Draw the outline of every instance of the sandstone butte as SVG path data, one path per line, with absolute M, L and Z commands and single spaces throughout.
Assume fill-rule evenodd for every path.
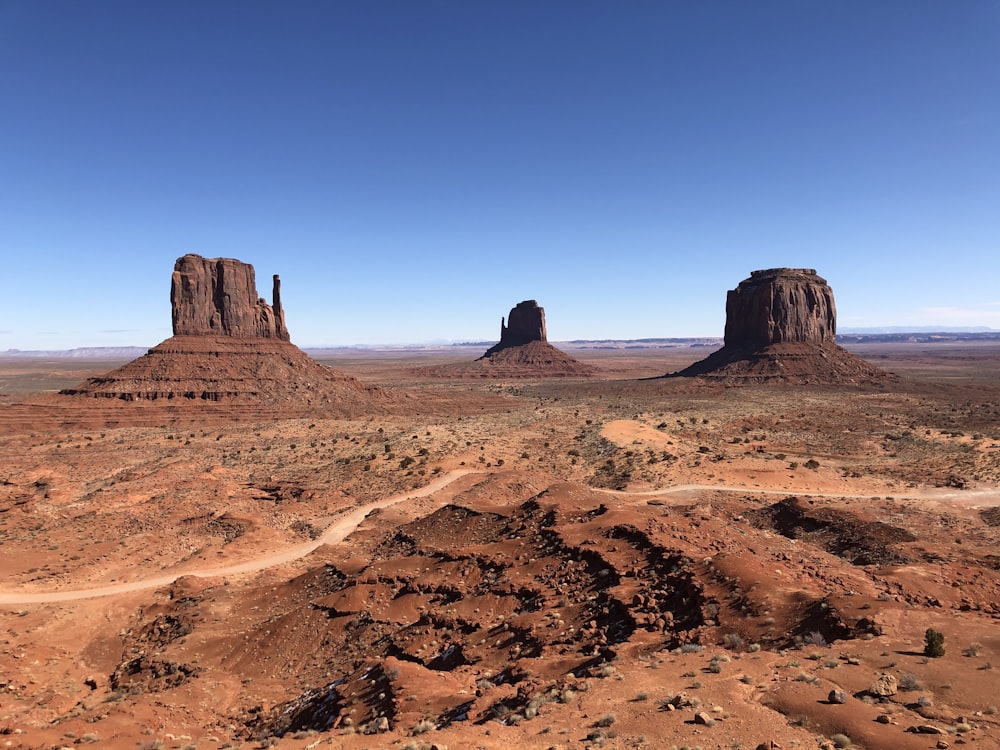
M 381 389 L 366 386 L 354 378 L 316 362 L 290 342 L 280 297 L 280 279 L 273 276 L 273 305 L 258 297 L 253 266 L 231 258 L 206 258 L 190 253 L 176 260 L 171 280 L 172 337 L 149 350 L 147 354 L 115 370 L 64 391 L 60 394 L 127 401 L 190 403 L 197 401 L 306 406 L 330 409 L 346 415 L 368 412 L 389 398 Z
M 434 367 L 416 368 L 411 371 L 413 375 L 448 378 L 484 378 L 505 379 L 587 377 L 594 374 L 593 368 L 584 364 L 548 343 L 544 309 L 534 300 L 524 300 L 511 309 L 506 319 L 501 318 L 500 341 L 475 361 Z
M 683 377 L 698 377 L 730 383 L 878 384 L 894 377 L 835 344 L 836 311 L 832 289 L 813 269 L 776 268 L 756 271 L 727 294 L 724 346 L 706 358 L 672 375 Z

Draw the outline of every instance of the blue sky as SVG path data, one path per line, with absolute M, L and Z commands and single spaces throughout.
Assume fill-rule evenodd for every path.
M 496 339 L 500 318 L 518 301 L 532 297 L 546 308 L 550 339 L 722 336 L 726 292 L 756 268 L 814 267 L 834 288 L 841 329 L 872 326 L 1000 326 L 1000 4 L 993 0 L 842 0 L 823 2 L 516 0 L 301 2 L 7 0 L 0 4 L 0 243 L 4 267 L 0 311 L 0 350 L 154 344 L 170 335 L 169 280 L 174 260 L 185 253 L 238 258 L 256 266 L 260 293 L 269 298 L 271 273 L 279 273 L 292 341 L 304 345 Z

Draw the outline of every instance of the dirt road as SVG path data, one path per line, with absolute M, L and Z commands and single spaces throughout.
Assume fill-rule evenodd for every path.
M 409 500 L 428 496 L 469 474 L 478 473 L 467 470 L 453 470 L 420 489 L 363 505 L 346 512 L 338 518 L 315 540 L 234 565 L 181 571 L 143 580 L 110 584 L 96 588 L 30 593 L 0 591 L 0 606 L 60 602 L 115 595 L 151 589 L 169 585 L 181 576 L 191 576 L 204 578 L 223 577 L 259 571 L 299 559 L 309 554 L 322 545 L 339 543 L 358 527 L 370 512 Z M 869 499 L 885 495 L 854 495 L 842 493 L 818 493 L 784 490 L 771 490 L 721 485 L 676 485 L 661 489 L 637 491 L 596 490 L 609 494 L 626 497 L 656 497 L 695 491 L 719 491 L 790 496 L 829 497 L 856 499 Z M 967 500 L 981 500 L 988 497 L 1000 503 L 1000 489 L 989 488 L 960 492 L 932 490 L 893 496 L 899 499 L 948 501 L 960 499 Z
M 363 505 L 346 512 L 332 523 L 317 539 L 234 565 L 170 573 L 144 580 L 118 583 L 87 589 L 30 593 L 0 591 L 0 605 L 42 603 L 67 601 L 106 596 L 151 589 L 168 585 L 181 576 L 192 576 L 205 578 L 230 576 L 259 571 L 304 557 L 325 544 L 333 544 L 341 541 L 359 526 L 366 516 L 375 509 L 381 509 L 409 500 L 428 496 L 470 473 L 468 470 L 454 470 L 420 489 Z

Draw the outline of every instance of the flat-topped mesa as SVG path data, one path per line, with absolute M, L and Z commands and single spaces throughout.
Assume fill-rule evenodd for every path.
M 187 254 L 176 261 L 171 281 L 171 302 L 173 331 L 174 335 L 195 336 L 229 336 L 241 338 L 264 338 L 288 341 L 289 337 L 280 300 L 280 280 L 277 274 L 273 276 L 273 307 L 257 295 L 254 266 L 234 259 L 224 258 L 204 258 L 195 254 Z
M 728 292 L 726 307 L 725 346 L 743 349 L 758 349 L 772 344 L 785 343 L 812 343 L 821 345 L 834 342 L 836 330 L 836 312 L 832 290 L 824 279 L 812 269 L 775 268 L 755 271 L 735 289 Z
M 733 384 L 770 383 L 832 384 L 879 384 L 895 377 L 835 344 L 836 312 L 832 290 L 813 269 L 776 268 L 756 271 L 727 294 L 724 347 L 669 377 L 697 377 Z

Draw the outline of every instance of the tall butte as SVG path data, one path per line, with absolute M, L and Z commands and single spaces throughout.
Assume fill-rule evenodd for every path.
M 836 344 L 836 311 L 832 289 L 813 269 L 775 268 L 755 271 L 727 295 L 724 346 L 706 358 L 675 374 L 681 377 L 700 377 L 736 383 L 778 382 L 828 384 L 872 384 L 882 382 L 892 376 Z
M 506 318 L 501 318 L 500 341 L 475 361 L 465 361 L 435 366 L 415 368 L 409 371 L 413 376 L 421 377 L 466 379 L 473 378 L 514 379 L 571 377 L 585 377 L 593 374 L 593 368 L 582 363 L 548 343 L 544 309 L 534 300 L 525 300 L 514 306 Z
M 173 335 L 203 336 L 216 335 L 246 338 L 271 338 L 290 341 L 280 300 L 280 279 L 276 273 L 273 277 L 273 307 L 262 298 L 257 298 L 254 267 L 236 260 L 224 258 L 207 259 L 195 254 L 187 254 L 176 261 L 171 281 L 171 295 Z
M 137 401 L 166 401 L 174 404 L 205 401 L 252 405 L 270 405 L 282 408 L 313 407 L 347 416 L 367 413 L 388 397 L 381 389 L 364 386 L 357 380 L 315 361 L 291 343 L 280 298 L 280 279 L 273 276 L 273 306 L 257 295 L 254 267 L 233 258 L 206 258 L 189 253 L 176 261 L 171 279 L 171 300 L 173 336 L 121 368 L 60 393 L 69 395 Z
M 505 377 L 535 377 L 588 376 L 593 374 L 592 368 L 582 363 L 548 343 L 544 309 L 534 300 L 524 300 L 511 309 L 506 319 L 501 318 L 500 341 L 484 353 L 476 362 L 482 376 Z

